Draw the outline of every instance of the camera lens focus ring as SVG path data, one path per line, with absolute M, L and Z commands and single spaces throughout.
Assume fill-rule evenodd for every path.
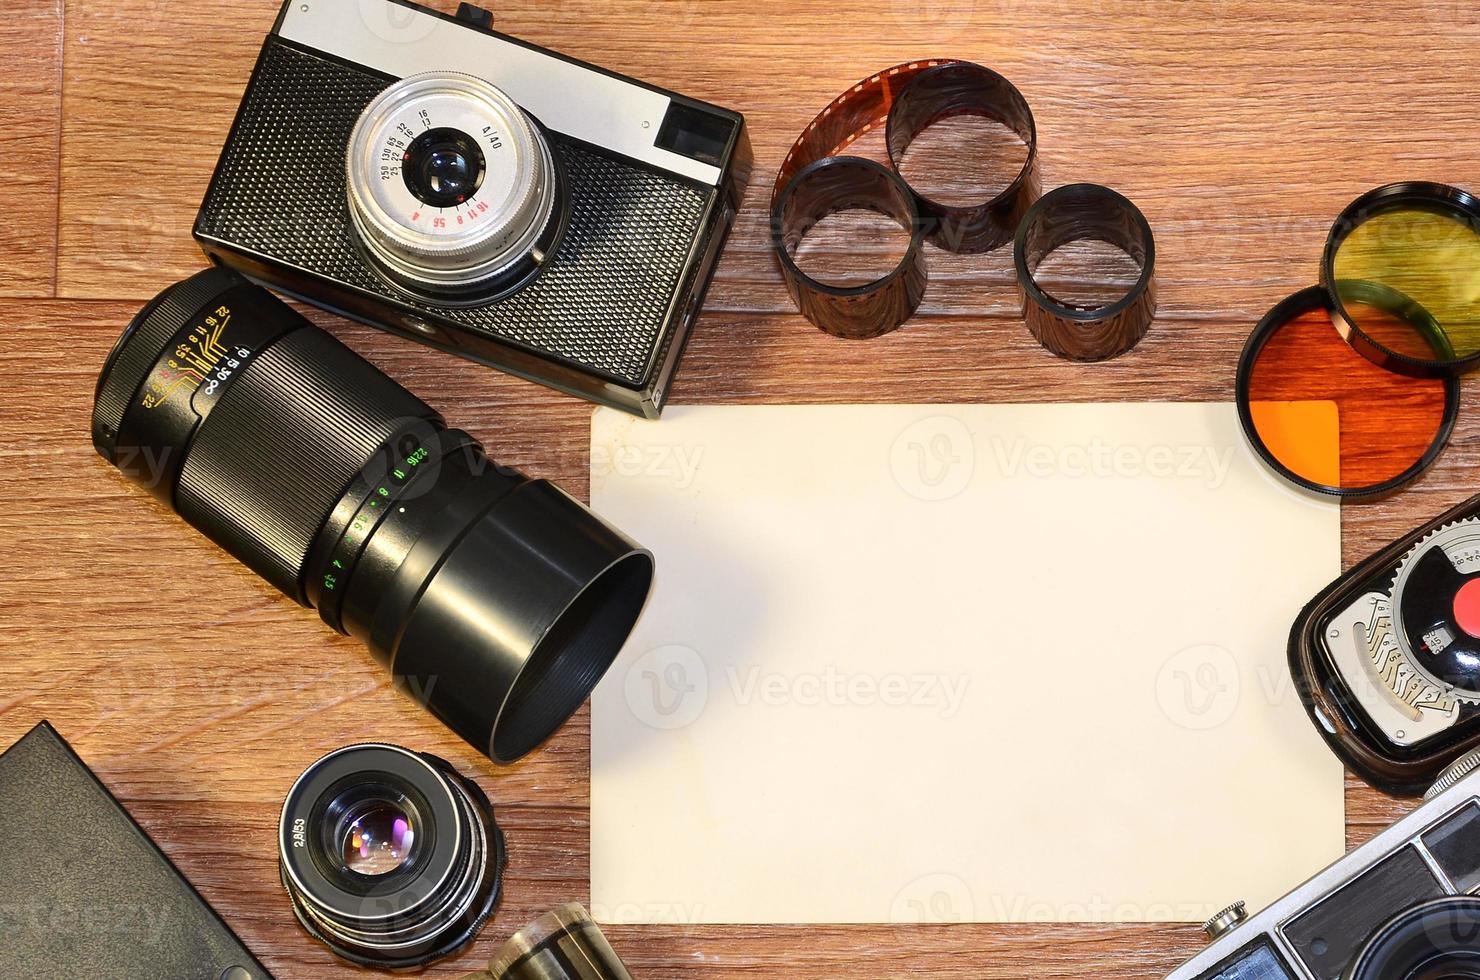
M 350 214 L 360 240 L 384 272 L 405 289 L 438 296 L 499 291 L 510 277 L 520 278 L 550 253 L 559 229 L 560 172 L 542 132 L 518 106 L 496 87 L 476 77 L 452 72 L 418 74 L 392 84 L 365 108 L 351 135 L 346 162 Z
M 325 332 L 276 314 L 281 304 L 237 274 L 213 268 L 165 292 L 127 330 L 100 378 L 93 423 L 97 449 L 246 565 L 300 603 L 307 602 L 303 579 L 306 559 L 329 511 L 375 450 L 413 419 L 441 427 L 437 412 Z

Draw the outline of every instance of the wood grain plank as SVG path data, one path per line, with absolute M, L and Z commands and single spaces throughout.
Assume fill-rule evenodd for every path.
M 1430 178 L 1474 185 L 1480 163 L 1461 150 L 1470 134 L 1465 77 L 1479 59 L 1480 15 L 1457 7 L 1442 31 L 1425 3 L 1415 8 L 1304 0 L 1271 17 L 1260 3 L 1218 0 L 1129 4 L 1015 0 L 908 5 L 865 0 L 809 7 L 769 0 L 758 2 L 604 0 L 500 8 L 498 25 L 511 34 L 747 112 L 756 155 L 753 186 L 709 303 L 714 309 L 761 311 L 789 310 L 768 246 L 766 203 L 771 177 L 795 135 L 833 96 L 864 74 L 910 58 L 943 54 L 979 60 L 1004 72 L 1026 93 L 1038 118 L 1045 187 L 1081 179 L 1109 183 L 1140 203 L 1156 231 L 1161 251 L 1163 310 L 1177 315 L 1258 317 L 1276 299 L 1313 280 L 1324 235 L 1341 207 L 1370 186 L 1396 179 Z M 106 5 L 74 0 L 86 13 L 69 30 L 62 236 L 65 296 L 142 298 L 201 264 L 187 232 L 274 6 L 269 0 L 184 13 L 184 24 L 153 14 L 155 0 L 124 0 Z M 930 291 L 924 313 L 1010 315 L 1016 308 L 1006 252 L 964 261 L 932 256 L 934 279 L 957 287 Z M 145 117 L 171 152 L 139 162 L 132 127 Z M 90 187 L 98 164 L 127 168 L 134 179 Z M 688 39 L 681 57 L 674 56 L 674 30 Z M 872 34 L 849 30 L 851 24 L 878 25 Z M 85 28 L 87 45 L 71 40 Z
M 281 798 L 306 763 L 338 745 L 374 737 L 438 752 L 478 779 L 495 800 L 512 845 L 505 907 L 471 952 L 430 972 L 453 976 L 491 954 L 500 939 L 546 906 L 589 896 L 588 717 L 584 710 L 548 747 L 517 766 L 497 770 L 387 685 L 381 671 L 355 643 L 339 638 L 133 488 L 92 452 L 86 433 L 94 371 L 134 307 L 130 302 L 0 302 L 0 314 L 18 325 L 0 360 L 0 401 L 8 424 L 0 441 L 0 460 L 27 478 L 11 481 L 0 530 L 10 547 L 10 573 L 0 585 L 0 745 L 45 716 L 55 722 L 272 970 L 283 978 L 349 975 L 297 929 L 275 876 L 272 832 Z M 973 319 L 921 321 L 871 345 L 836 341 L 792 316 L 706 314 L 690 348 L 690 370 L 674 397 L 681 402 L 1013 401 L 1041 398 L 1227 399 L 1227 367 L 1243 327 L 1236 321 L 1157 323 L 1164 337 L 1196 337 L 1196 344 L 1149 343 L 1129 357 L 1094 369 L 1058 362 L 1006 325 L 983 332 Z M 829 978 L 1104 977 L 1145 980 L 1161 975 L 1201 946 L 1195 928 L 1150 926 L 704 927 L 676 925 L 611 929 L 637 976 L 650 980 L 736 980 L 783 975 Z M 314 318 L 480 437 L 504 459 L 584 494 L 589 406 L 360 326 L 313 313 Z M 1345 523 L 1348 561 L 1469 494 L 1480 427 L 1472 405 L 1455 446 L 1420 486 L 1382 504 L 1348 508 Z M 1383 798 L 1352 780 L 1348 784 L 1350 842 L 1364 841 L 1412 806 Z M 70 356 L 56 359 L 49 339 L 66 329 Z
M 62 30 L 62 0 L 40 0 L 34 3 L 6 3 L 0 22 L 0 131 L 4 135 L 5 154 L 0 169 L 0 289 L 0 296 L 52 296 L 55 284 L 59 183 L 58 149 L 61 127 Z
M 1466 0 L 1423 0 L 1415 5 L 1227 0 L 931 0 L 803 5 L 773 0 L 552 0 L 498 6 L 501 30 L 747 113 L 758 163 L 750 196 L 673 393 L 675 403 L 1229 400 L 1235 359 L 1252 323 L 1274 302 L 1310 281 L 1330 219 L 1363 189 L 1399 177 L 1480 184 L 1469 108 L 1480 50 L 1480 10 Z M 343 743 L 377 737 L 440 753 L 480 780 L 498 806 L 513 849 L 504 909 L 470 952 L 429 975 L 458 976 L 538 910 L 589 894 L 588 717 L 585 710 L 544 749 L 518 766 L 497 770 L 394 690 L 358 644 L 340 639 L 131 487 L 91 452 L 86 426 L 95 368 L 139 301 L 202 265 L 188 228 L 275 6 L 272 1 L 182 6 L 156 0 L 70 0 L 66 15 L 57 291 L 71 302 L 0 302 L 10 335 L 0 355 L 0 461 L 26 478 L 9 481 L 0 527 L 12 559 L 0 587 L 0 745 L 49 716 L 276 974 L 285 978 L 351 975 L 297 929 L 276 878 L 272 831 L 283 793 L 310 760 Z M 797 131 L 841 89 L 868 71 L 933 54 L 972 58 L 1002 70 L 1026 92 L 1038 117 L 1046 187 L 1083 178 L 1112 184 L 1142 205 L 1157 232 L 1164 314 L 1136 352 L 1103 366 L 1069 365 L 1042 352 L 1021 327 L 1006 254 L 965 259 L 933 252 L 924 315 L 885 339 L 854 345 L 824 336 L 791 312 L 766 242 L 768 182 Z M 1195 928 L 1150 926 L 704 927 L 677 925 L 611 928 L 611 936 L 642 980 L 1087 977 L 1151 980 L 1202 946 Z M 500 459 L 585 494 L 589 405 L 317 313 L 314 318 L 485 441 Z M 1473 493 L 1480 439 L 1475 390 L 1471 384 L 1452 448 L 1418 485 L 1390 499 L 1344 510 L 1343 556 L 1348 563 Z M 33 48 L 10 41 L 23 17 L 0 21 L 0 124 L 14 134 L 35 124 Z M 0 222 L 0 294 L 8 291 L 12 252 L 46 274 L 20 291 L 49 293 L 52 236 Z M 1412 808 L 1348 779 L 1348 841 L 1356 846 Z

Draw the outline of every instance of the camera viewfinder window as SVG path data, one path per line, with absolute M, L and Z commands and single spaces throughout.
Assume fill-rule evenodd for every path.
M 655 141 L 657 146 L 710 165 L 722 167 L 735 126 L 731 120 L 696 107 L 673 101 L 670 105 Z
M 1462 892 L 1474 892 L 1480 885 L 1480 805 L 1472 803 L 1423 836 L 1423 842 L 1456 889 Z

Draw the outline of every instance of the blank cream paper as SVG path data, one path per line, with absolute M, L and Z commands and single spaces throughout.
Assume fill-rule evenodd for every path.
M 659 423 L 598 409 L 592 431 L 592 506 L 656 554 L 657 588 L 634 636 L 594 696 L 592 731 L 592 907 L 604 922 L 780 923 L 1198 921 L 1239 898 L 1259 909 L 1344 852 L 1343 771 L 1307 720 L 1286 668 L 1286 635 L 1302 604 L 1339 574 L 1339 507 L 1298 493 L 1264 470 L 1243 443 L 1232 404 L 1060 404 L 1052 405 L 671 407 Z

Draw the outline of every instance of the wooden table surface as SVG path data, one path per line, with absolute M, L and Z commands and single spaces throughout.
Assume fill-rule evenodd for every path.
M 1361 191 L 1400 178 L 1480 185 L 1473 100 L 1480 67 L 1480 9 L 1469 0 L 1245 2 L 1241 0 L 831 0 L 509 0 L 495 12 L 502 31 L 747 113 L 757 162 L 747 204 L 674 389 L 673 402 L 1231 400 L 1236 355 L 1255 320 L 1274 302 L 1311 282 L 1330 220 Z M 467 954 L 432 971 L 443 976 L 474 968 L 514 928 L 556 902 L 588 898 L 588 722 L 585 710 L 541 752 L 499 771 L 393 690 L 377 665 L 131 487 L 92 452 L 88 434 L 92 385 L 105 352 L 142 300 L 203 265 L 188 229 L 276 3 L 272 0 L 4 0 L 0 27 L 0 321 L 0 453 L 7 476 L 0 528 L 7 556 L 0 601 L 0 745 L 48 717 L 278 977 L 329 977 L 350 973 L 298 930 L 276 877 L 275 825 L 283 793 L 310 760 L 346 742 L 378 738 L 440 753 L 477 777 L 494 799 L 513 847 L 503 911 Z M 797 131 L 840 90 L 871 71 L 924 55 L 969 58 L 1001 70 L 1025 92 L 1037 115 L 1045 187 L 1086 179 L 1111 184 L 1139 203 L 1157 232 L 1162 311 L 1151 335 L 1133 354 L 1103 366 L 1073 366 L 1045 354 L 1021 328 L 1005 251 L 964 262 L 933 254 L 938 277 L 919 318 L 886 339 L 852 344 L 824 337 L 792 312 L 762 234 L 770 180 Z M 1202 945 L 1194 926 L 898 926 L 882 927 L 615 927 L 609 931 L 639 979 L 1159 977 Z M 481 438 L 502 459 L 584 494 L 589 405 L 353 324 L 314 318 Z M 1465 384 L 1465 413 L 1449 452 L 1417 486 L 1384 502 L 1346 508 L 1343 552 L 1348 563 L 1473 492 L 1480 426 L 1474 382 Z M 1349 841 L 1359 843 L 1409 808 L 1348 781 Z M 1208 847 L 1259 847 L 1234 839 Z

